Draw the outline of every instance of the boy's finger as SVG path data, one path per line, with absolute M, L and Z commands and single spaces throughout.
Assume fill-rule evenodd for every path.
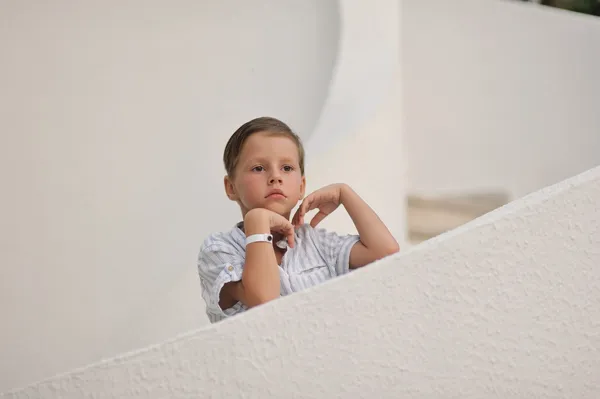
M 295 233 L 294 228 L 292 225 L 288 225 L 290 226 L 287 226 L 287 234 L 288 242 L 289 246 L 293 248 L 294 246 L 294 237 Z
M 312 201 L 312 199 L 309 195 L 309 197 L 305 198 L 300 207 L 299 208 L 299 212 L 301 217 L 307 212 Z
M 292 219 L 292 223 L 294 226 L 298 226 L 299 216 L 299 208 L 295 213 Z
M 299 218 L 300 208 L 298 208 L 294 214 L 291 222 L 294 226 L 298 226 Z
M 302 203 L 298 210 L 298 215 L 299 223 L 300 225 L 304 224 L 304 216 L 309 209 L 310 211 L 310 206 L 312 203 L 312 199 L 309 195 Z
M 321 211 L 318 213 L 312 218 L 310 223 L 311 227 L 315 228 L 327 215 Z

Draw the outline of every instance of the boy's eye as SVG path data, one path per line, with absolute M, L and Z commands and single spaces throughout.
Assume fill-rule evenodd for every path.
M 264 167 L 262 166 L 254 166 L 256 167 L 252 168 L 252 171 L 260 172 L 264 170 Z
M 289 172 L 293 171 L 295 169 L 292 166 L 288 165 L 284 166 L 284 171 Z

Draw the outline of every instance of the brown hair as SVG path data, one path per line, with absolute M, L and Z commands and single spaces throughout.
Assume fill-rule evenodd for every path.
M 304 149 L 301 141 L 298 135 L 294 133 L 288 125 L 277 119 L 270 117 L 260 117 L 251 120 L 240 126 L 233 134 L 228 141 L 225 148 L 223 156 L 223 160 L 228 176 L 233 177 L 244 143 L 253 134 L 263 132 L 288 137 L 294 141 L 298 149 L 299 163 L 302 176 L 304 176 Z

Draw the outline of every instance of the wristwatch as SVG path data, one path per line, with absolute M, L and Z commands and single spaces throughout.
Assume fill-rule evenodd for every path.
M 271 243 L 273 242 L 273 238 L 272 234 L 252 234 L 254 235 L 247 236 L 246 239 L 246 246 L 249 244 L 256 242 L 266 242 Z

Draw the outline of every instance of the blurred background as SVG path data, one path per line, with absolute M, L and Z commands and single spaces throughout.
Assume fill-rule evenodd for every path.
M 499 207 L 600 164 L 600 19 L 582 13 L 597 14 L 597 2 L 551 2 L 554 8 L 528 2 L 500 0 L 338 0 L 112 1 L 0 1 L 0 178 L 2 182 L 0 260 L 0 392 L 207 326 L 195 261 L 202 241 L 211 232 L 229 230 L 240 218 L 239 209 L 223 195 L 222 149 L 233 130 L 252 117 L 269 114 L 288 122 L 301 136 L 307 148 L 306 170 L 309 191 L 334 182 L 347 182 L 376 210 L 405 250 Z M 352 234 L 353 224 L 342 210 L 325 220 L 323 227 Z
M 600 65 L 600 19 L 564 9 L 593 13 L 598 11 L 598 1 L 559 1 L 537 2 L 503 1 L 494 2 L 456 1 L 446 2 L 424 1 L 404 1 L 402 5 L 402 52 L 403 134 L 408 162 L 407 190 L 408 198 L 408 244 L 416 244 L 458 226 L 506 203 L 600 163 L 600 114 L 597 110 L 600 86 L 597 76 Z
M 600 2 L 597 0 L 521 0 L 524 1 L 531 2 L 562 9 L 591 15 L 600 16 Z

